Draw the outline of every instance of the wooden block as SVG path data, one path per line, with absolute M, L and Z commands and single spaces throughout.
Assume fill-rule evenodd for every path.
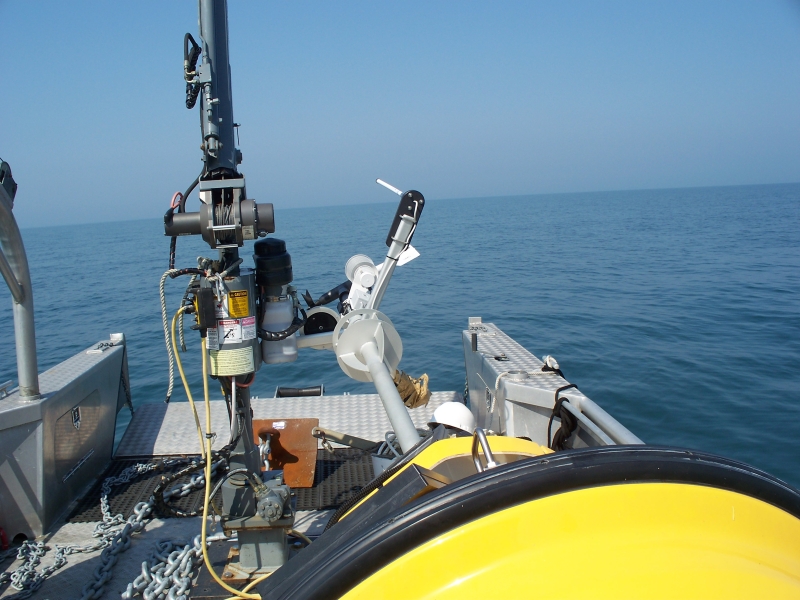
M 318 440 L 312 436 L 312 429 L 319 426 L 319 420 L 315 418 L 297 418 L 293 419 L 253 419 L 253 439 L 257 445 L 261 443 L 260 435 L 269 434 L 271 438 L 271 451 L 268 458 L 271 469 L 282 469 L 284 473 L 284 482 L 292 488 L 309 488 L 313 486 L 316 464 Z

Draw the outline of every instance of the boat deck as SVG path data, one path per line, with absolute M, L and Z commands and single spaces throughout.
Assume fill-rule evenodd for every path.
M 181 402 L 167 405 L 162 403 L 145 404 L 138 409 L 117 449 L 110 469 L 101 476 L 83 500 L 71 507 L 62 523 L 42 540 L 53 549 L 58 545 L 91 543 L 96 522 L 91 515 L 99 515 L 99 481 L 123 466 L 168 457 L 198 454 L 198 443 L 194 421 L 189 404 Z M 318 397 L 251 399 L 255 419 L 318 418 L 321 427 L 380 442 L 391 428 L 378 394 Z M 133 536 L 131 546 L 119 559 L 101 598 L 116 599 L 141 572 L 143 562 L 149 559 L 157 543 L 162 540 L 189 541 L 200 532 L 201 517 L 189 518 L 156 518 L 150 521 L 143 532 Z M 320 449 L 314 488 L 299 491 L 300 506 L 335 506 L 348 496 L 335 490 L 357 491 L 352 476 L 341 475 L 354 460 L 364 462 L 363 453 L 337 450 L 334 457 Z M 88 554 L 74 554 L 67 557 L 67 564 L 47 579 L 34 598 L 80 598 L 82 590 L 100 564 L 100 551 Z M 146 499 L 158 476 L 148 475 L 152 481 L 132 481 L 130 486 L 133 493 L 125 494 L 125 486 L 113 489 L 110 499 L 112 513 L 120 512 L 127 517 L 137 499 Z M 295 529 L 313 538 L 321 534 L 334 509 L 298 510 Z M 463 399 L 457 392 L 434 392 L 427 406 L 410 410 L 416 427 L 425 428 L 434 410 L 444 402 Z M 213 430 L 219 432 L 213 447 L 221 448 L 227 440 L 227 412 L 224 401 L 211 401 Z M 192 598 L 229 598 L 219 586 L 205 584 L 205 569 L 201 567 L 198 585 L 192 591 Z M 219 528 L 208 534 L 223 539 L 213 546 L 212 559 L 215 555 L 221 563 L 232 540 L 225 539 Z M 7 559 L 0 563 L 0 570 L 11 571 L 21 565 L 20 561 Z M 188 507 L 197 506 L 200 493 L 196 492 L 183 501 Z M 13 598 L 18 592 L 7 585 L 0 594 L 0 598 Z M 53 563 L 52 549 L 43 559 L 37 570 Z M 205 424 L 202 411 L 200 423 Z
M 379 396 L 375 394 L 355 394 L 315 397 L 251 399 L 254 419 L 318 418 L 320 427 L 337 431 L 377 442 L 383 441 L 385 433 L 392 428 Z M 195 424 L 188 402 L 145 404 L 138 409 L 115 453 L 115 458 L 130 457 L 170 456 L 200 453 Z M 458 392 L 433 392 L 428 405 L 409 411 L 417 428 L 425 428 L 434 410 L 443 403 L 449 401 L 463 401 Z M 228 416 L 225 401 L 211 401 L 211 417 L 214 430 L 219 433 L 213 445 L 214 449 L 222 448 L 227 441 Z M 204 412 L 199 405 L 201 425 L 205 426 Z

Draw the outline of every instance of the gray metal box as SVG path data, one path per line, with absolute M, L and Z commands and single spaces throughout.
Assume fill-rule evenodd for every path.
M 124 336 L 114 336 L 118 339 L 101 342 L 39 375 L 41 399 L 31 401 L 23 400 L 16 391 L 0 401 L 0 525 L 10 538 L 22 534 L 29 538 L 41 536 L 61 517 L 76 497 L 104 471 L 112 456 L 117 412 L 127 401 L 129 387 Z

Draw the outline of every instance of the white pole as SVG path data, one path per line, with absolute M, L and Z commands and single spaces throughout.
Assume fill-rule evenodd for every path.
M 362 346 L 361 353 L 365 360 L 373 381 L 395 433 L 404 454 L 420 441 L 420 437 L 412 420 L 398 392 L 388 368 L 384 363 L 374 341 L 369 341 Z

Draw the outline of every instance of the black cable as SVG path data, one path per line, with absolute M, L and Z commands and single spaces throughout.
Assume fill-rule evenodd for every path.
M 578 385 L 570 384 L 559 388 L 555 392 L 555 404 L 548 423 L 547 435 L 548 447 L 554 450 L 564 450 L 563 445 L 577 426 L 577 421 L 574 416 L 567 410 L 563 408 L 562 404 L 568 398 L 560 398 L 559 394 L 563 391 L 571 388 L 578 389 Z M 554 418 L 557 414 L 561 420 L 561 425 L 551 442 L 551 429 Z
M 185 74 L 188 79 L 190 73 L 196 72 L 196 64 L 201 52 L 201 48 L 190 34 L 186 33 L 184 39 L 184 62 Z M 195 107 L 201 87 L 199 84 L 186 81 L 186 108 L 191 109 Z M 189 47 L 190 42 L 192 46 L 191 51 Z
M 300 311 L 303 317 L 296 317 L 288 328 L 284 330 L 276 332 L 267 331 L 259 328 L 257 333 L 259 338 L 266 341 L 280 341 L 286 339 L 298 331 L 307 321 L 307 316 L 304 310 L 300 307 Z
M 190 33 L 186 33 L 184 37 L 184 59 L 193 69 L 196 64 L 197 59 L 200 53 L 200 46 L 196 42 Z M 192 50 L 190 54 L 189 47 L 190 42 L 192 46 Z
M 560 368 L 554 368 L 550 367 L 546 364 L 543 364 L 541 368 L 542 373 L 543 372 L 552 372 L 557 374 L 563 378 L 565 379 L 564 375 Z
M 201 269 L 197 268 L 183 268 L 185 269 L 180 269 L 174 272 L 169 274 L 169 277 L 173 279 L 183 275 L 196 275 L 205 276 L 205 272 Z
M 198 175 L 186 190 L 184 193 L 180 202 L 180 206 L 181 212 L 186 212 L 185 207 L 187 199 L 191 193 L 198 184 L 199 183 L 200 175 Z
M 183 194 L 178 207 L 180 213 L 185 213 L 186 200 L 197 185 L 199 181 L 200 176 L 199 174 Z M 174 269 L 176 249 L 177 236 L 172 236 L 170 240 L 169 261 L 169 270 Z M 171 223 L 174 212 L 176 207 L 171 207 L 166 213 L 164 218 L 165 224 Z M 191 38 L 190 34 L 186 35 Z
M 180 478 L 197 472 L 205 468 L 206 460 L 198 457 L 190 462 L 187 466 L 168 476 L 162 476 L 162 479 L 153 491 L 154 502 L 161 515 L 183 518 L 194 517 L 202 514 L 202 507 L 192 511 L 184 511 L 170 506 L 164 498 L 164 492 Z M 222 459 L 225 463 L 222 468 L 229 468 L 230 455 L 240 439 L 243 428 L 241 422 L 238 428 L 238 434 L 232 439 L 220 450 L 211 452 L 212 463 Z
M 170 270 L 174 269 L 176 252 L 176 246 L 177 236 L 172 236 L 170 241 L 169 258 L 169 268 Z
M 164 492 L 181 477 L 192 474 L 205 468 L 205 459 L 198 459 L 190 462 L 187 466 L 168 476 L 162 476 L 162 479 L 153 491 L 153 496 L 155 505 L 161 515 L 183 518 L 195 517 L 202 513 L 202 509 L 187 512 L 168 505 L 164 497 Z

